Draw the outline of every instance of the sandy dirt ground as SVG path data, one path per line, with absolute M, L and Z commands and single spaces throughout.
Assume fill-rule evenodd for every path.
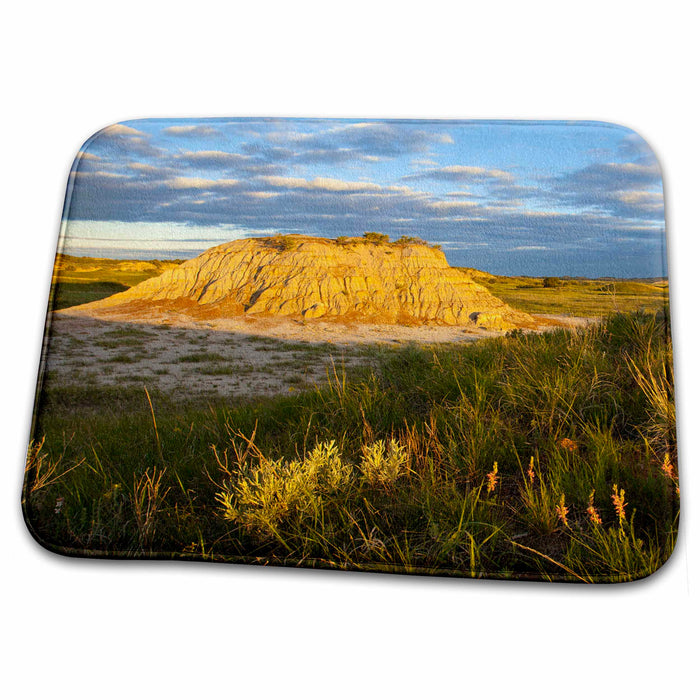
M 66 310 L 53 314 L 46 362 L 47 380 L 54 385 L 78 384 L 88 386 L 143 385 L 175 397 L 229 396 L 250 397 L 294 392 L 334 380 L 335 375 L 350 374 L 372 362 L 377 346 L 389 348 L 409 343 L 431 344 L 471 342 L 500 334 L 474 327 L 381 325 L 331 323 L 321 320 L 301 322 L 282 318 L 237 318 L 195 321 L 183 315 L 171 314 L 126 321 L 118 316 L 96 319 Z M 561 326 L 583 326 L 593 319 L 549 316 L 539 316 L 540 330 Z

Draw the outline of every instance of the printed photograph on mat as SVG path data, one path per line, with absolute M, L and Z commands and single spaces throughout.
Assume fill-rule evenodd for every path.
M 660 166 L 646 141 L 626 127 L 596 122 L 500 122 L 262 119 L 140 120 L 109 126 L 86 141 L 71 170 L 55 263 L 23 495 L 24 518 L 35 539 L 53 552 L 84 557 L 161 558 L 488 578 L 598 583 L 636 580 L 654 572 L 670 557 L 678 531 L 679 494 L 663 192 Z

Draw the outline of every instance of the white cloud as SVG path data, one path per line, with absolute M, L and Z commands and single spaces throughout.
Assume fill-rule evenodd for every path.
M 478 175 L 485 175 L 488 171 L 484 167 L 476 166 L 455 165 L 451 166 L 446 166 L 434 172 L 437 173 L 455 175 L 465 175 L 469 176 Z
M 385 188 L 385 190 L 393 194 L 416 195 L 425 194 L 406 186 L 397 186 L 393 185 Z
M 123 124 L 114 124 L 103 129 L 100 133 L 101 135 L 114 136 L 137 136 L 142 137 L 147 135 L 143 132 Z
M 539 251 L 550 250 L 550 248 L 546 246 L 534 245 L 526 245 L 522 246 L 518 246 L 508 249 L 514 251 Z
M 236 153 L 214 150 L 208 150 L 204 151 L 185 151 L 177 155 L 176 158 L 197 163 L 201 161 L 211 163 L 218 163 L 225 165 L 234 162 L 250 160 L 247 156 Z
M 186 136 L 211 136 L 219 134 L 217 130 L 207 126 L 201 125 L 177 125 L 168 127 L 162 130 L 164 134 Z
M 138 162 L 128 163 L 128 168 L 139 172 L 150 173 L 156 172 L 160 170 L 160 168 L 149 164 Z
M 249 231 L 240 227 L 228 225 L 216 226 L 207 226 L 168 222 L 132 222 L 71 220 L 66 223 L 63 233 L 67 252 L 77 254 L 84 250 L 104 249 L 107 255 L 110 251 L 127 250 L 143 251 L 160 249 L 167 251 L 176 248 L 180 251 L 190 251 L 195 252 L 211 246 L 248 235 Z
M 330 178 L 317 177 L 312 180 L 308 180 L 303 178 L 275 176 L 266 176 L 261 179 L 267 184 L 273 187 L 295 189 L 316 190 L 330 192 L 350 192 L 377 191 L 382 190 L 380 186 L 376 184 L 368 182 L 351 182 Z
M 84 151 L 79 151 L 76 157 L 80 160 L 96 161 L 101 159 L 100 157 L 91 153 Z
M 440 211 L 457 211 L 465 209 L 470 209 L 479 205 L 475 202 L 469 201 L 438 201 L 436 202 L 432 202 L 428 204 L 428 208 Z
M 625 163 L 609 163 L 604 166 L 612 172 L 617 172 L 628 175 L 647 176 L 652 178 L 659 176 L 660 170 L 657 163 L 649 165 L 630 162 Z
M 654 193 L 642 190 L 617 192 L 615 198 L 624 203 L 634 205 L 643 204 L 649 206 L 654 206 L 663 207 L 664 202 L 663 193 Z
M 236 185 L 240 182 L 235 179 L 223 179 L 217 180 L 194 177 L 176 177 L 164 182 L 167 186 L 173 189 L 217 189 L 231 187 Z
M 343 191 L 348 190 L 352 191 L 381 190 L 380 186 L 370 182 L 349 182 L 331 178 L 316 177 L 312 182 L 313 189 L 320 189 L 328 191 Z
M 101 178 L 118 179 L 126 179 L 129 177 L 124 174 L 105 171 L 87 171 L 79 170 L 75 172 L 75 176 L 86 179 L 88 178 L 93 179 Z
M 243 193 L 245 196 L 257 199 L 268 199 L 273 198 L 279 196 L 280 193 L 274 192 L 256 191 L 247 192 Z
M 453 165 L 440 168 L 430 169 L 405 176 L 404 179 L 430 179 L 446 181 L 466 181 L 494 179 L 506 182 L 510 182 L 515 178 L 508 172 L 501 169 L 491 169 L 480 166 L 464 165 Z

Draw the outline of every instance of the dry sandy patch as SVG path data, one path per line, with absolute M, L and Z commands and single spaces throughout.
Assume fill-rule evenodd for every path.
M 451 326 L 412 326 L 326 322 L 319 320 L 301 322 L 284 318 L 259 318 L 241 317 L 201 321 L 169 312 L 125 320 L 117 314 L 102 314 L 100 320 L 79 314 L 78 308 L 54 313 L 49 337 L 46 369 L 51 383 L 60 386 L 68 384 L 94 386 L 141 385 L 181 398 L 211 395 L 250 397 L 294 392 L 326 382 L 336 374 L 349 373 L 372 362 L 373 346 L 395 347 L 408 343 L 432 344 L 470 342 L 500 334 L 482 329 Z M 581 325 L 590 320 L 559 317 L 541 317 L 541 329 L 562 325 Z

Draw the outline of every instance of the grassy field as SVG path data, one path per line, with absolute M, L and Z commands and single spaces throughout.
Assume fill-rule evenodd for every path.
M 375 348 L 367 370 L 348 380 L 340 367 L 323 386 L 286 396 L 254 400 L 181 401 L 138 387 L 45 386 L 30 447 L 24 505 L 28 525 L 44 544 L 59 551 L 111 556 L 186 558 L 368 570 L 590 582 L 625 581 L 648 575 L 664 562 L 674 547 L 679 510 L 672 367 L 665 315 L 628 312 L 586 329 L 504 337 L 455 346 Z
M 52 294 L 54 294 L 54 309 L 61 309 L 98 300 L 127 289 L 144 280 L 158 275 L 180 264 L 180 260 L 168 261 L 156 260 L 146 261 L 116 260 L 100 258 L 80 257 L 58 254 L 52 282 Z
M 497 276 L 475 270 L 464 268 L 481 284 L 516 309 L 537 314 L 562 314 L 574 316 L 600 317 L 615 313 L 624 313 L 637 311 L 658 312 L 668 303 L 668 280 L 587 279 L 581 278 L 545 278 Z M 545 280 L 549 280 L 550 286 L 545 286 Z

